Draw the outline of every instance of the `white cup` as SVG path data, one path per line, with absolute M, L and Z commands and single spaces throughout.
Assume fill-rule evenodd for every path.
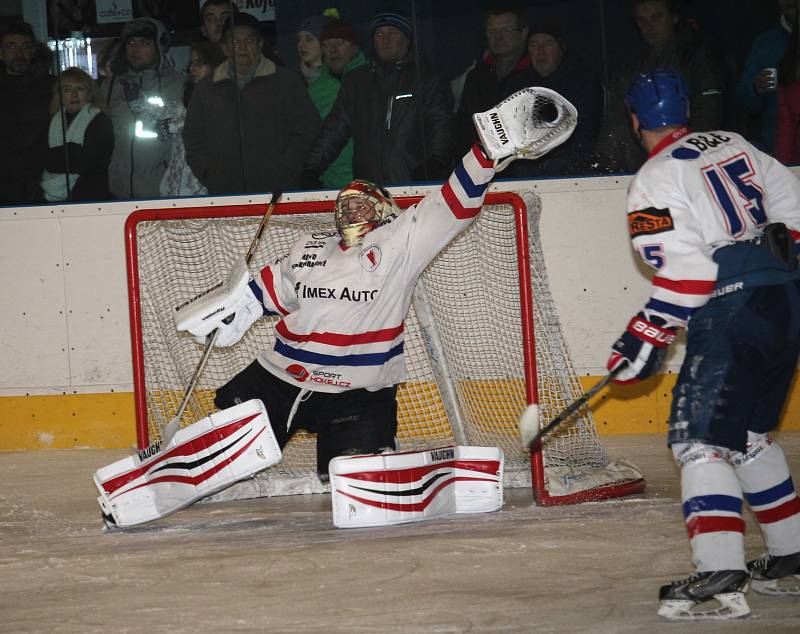
M 768 82 L 766 90 L 769 92 L 774 92 L 777 88 L 777 68 L 774 67 L 762 69 L 767 72 L 769 76 Z

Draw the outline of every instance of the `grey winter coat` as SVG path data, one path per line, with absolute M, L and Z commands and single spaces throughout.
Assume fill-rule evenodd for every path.
M 101 88 L 114 129 L 115 146 L 109 169 L 109 190 L 114 198 L 158 198 L 160 182 L 166 169 L 172 145 L 172 137 L 165 133 L 168 120 L 180 106 L 184 85 L 184 78 L 175 71 L 165 54 L 168 47 L 166 30 L 159 21 L 148 18 L 140 18 L 125 25 L 121 37 L 123 43 L 131 31 L 131 26 L 143 21 L 151 23 L 159 33 L 156 42 L 160 58 L 157 67 L 138 72 L 128 67 L 124 45 L 120 46 L 112 63 L 117 72 L 103 82 Z M 163 105 L 159 106 L 159 97 Z

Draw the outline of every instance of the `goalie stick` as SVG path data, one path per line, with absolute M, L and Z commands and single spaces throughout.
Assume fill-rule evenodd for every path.
M 198 364 L 187 387 L 183 398 L 175 415 L 165 428 L 159 445 L 165 447 L 180 428 L 180 421 L 202 373 L 206 365 L 219 333 L 219 330 L 214 330 L 209 336 Z M 282 195 L 282 191 L 276 191 L 272 194 L 266 211 L 260 222 L 255 235 L 244 258 L 245 265 L 249 265 L 257 249 L 270 218 L 278 201 Z M 233 314 L 228 319 L 233 320 Z
M 571 418 L 573 414 L 586 404 L 591 398 L 612 381 L 629 364 L 625 362 L 616 367 L 611 371 L 596 384 L 561 411 L 553 420 L 540 429 L 539 424 L 539 412 L 537 404 L 528 405 L 520 417 L 519 424 L 520 433 L 524 444 L 531 451 L 535 450 L 543 438 Z

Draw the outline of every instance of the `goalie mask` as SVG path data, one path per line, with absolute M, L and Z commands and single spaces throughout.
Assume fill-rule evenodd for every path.
M 342 189 L 338 195 L 335 204 L 335 223 L 344 244 L 349 247 L 357 246 L 362 243 L 365 235 L 380 225 L 383 220 L 387 218 L 396 211 L 397 207 L 392 196 L 386 189 L 368 181 L 360 180 L 354 180 Z

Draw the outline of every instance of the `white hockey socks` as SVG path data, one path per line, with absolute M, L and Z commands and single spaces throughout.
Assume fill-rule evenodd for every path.
M 780 445 L 766 434 L 761 435 L 749 433 L 747 450 L 745 454 L 737 453 L 731 457 L 746 499 L 759 523 L 770 555 L 786 555 L 800 552 L 800 502 L 793 483 L 785 455 Z
M 451 446 L 428 451 L 335 457 L 329 464 L 334 526 L 341 528 L 370 527 L 421 521 L 456 513 L 476 513 L 497 511 L 503 504 L 503 452 L 497 447 Z
M 94 475 L 94 481 L 100 494 L 98 501 L 105 516 L 119 527 L 132 526 L 166 516 L 281 461 L 281 452 L 276 441 L 263 402 L 254 399 L 213 414 L 178 431 L 163 448 L 158 442 L 144 450 L 97 470 Z
M 745 523 L 742 516 L 742 491 L 732 466 L 726 462 L 722 449 L 700 444 L 681 444 L 673 445 L 672 450 L 681 469 L 681 483 L 684 516 L 693 556 L 693 562 L 697 571 L 746 570 L 744 551 L 744 539 Z

